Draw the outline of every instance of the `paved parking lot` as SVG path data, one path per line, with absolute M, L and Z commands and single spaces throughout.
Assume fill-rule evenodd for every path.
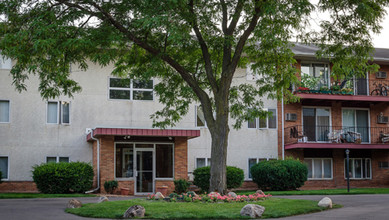
M 344 206 L 343 208 L 303 215 L 281 218 L 289 220 L 294 219 L 354 219 L 389 219 L 389 194 L 385 195 L 337 195 L 329 196 L 333 201 L 334 203 L 341 204 Z M 70 198 L 49 198 L 45 199 L 4 199 L 0 200 L 0 219 L 9 220 L 33 220 L 37 219 L 42 220 L 51 219 L 62 220 L 73 219 L 77 220 L 86 219 L 95 219 L 93 218 L 85 218 L 66 213 L 64 212 L 66 205 Z M 277 197 L 297 199 L 319 200 L 325 196 L 277 196 Z M 97 198 L 87 197 L 89 198 L 76 198 L 85 203 L 97 202 Z M 111 197 L 110 201 L 117 200 L 130 199 L 136 197 Z

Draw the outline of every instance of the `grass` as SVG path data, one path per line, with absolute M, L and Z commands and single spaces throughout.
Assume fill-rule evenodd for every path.
M 310 190 L 306 190 L 286 191 L 266 191 L 265 194 L 278 195 L 339 195 L 360 194 L 389 194 L 389 188 L 352 188 L 349 193 L 348 191 L 347 193 L 347 189 L 332 189 Z M 238 191 L 237 194 L 242 195 L 246 195 L 255 193 L 255 191 Z
M 196 203 L 190 203 L 182 202 L 178 203 L 161 201 L 153 201 L 142 199 L 135 199 L 131 200 L 106 202 L 98 204 L 94 203 L 86 204 L 82 207 L 77 209 L 66 209 L 66 212 L 86 217 L 103 218 L 121 218 L 125 211 L 130 207 L 134 205 L 140 205 L 146 208 L 145 218 L 162 219 L 200 218 L 234 219 L 243 218 L 248 218 L 240 216 L 240 211 L 244 205 L 249 203 L 204 203 L 200 202 Z M 250 202 L 250 204 L 258 204 L 264 206 L 266 209 L 262 217 L 263 218 L 273 218 L 317 212 L 325 210 L 325 208 L 319 207 L 317 205 L 317 201 L 298 200 L 275 198 L 269 198 L 265 200 L 257 202 Z M 334 205 L 335 208 L 342 207 L 339 205 Z
M 96 195 L 90 194 L 51 194 L 33 193 L 0 193 L 0 199 L 12 199 L 31 198 L 51 198 L 70 197 L 96 197 Z

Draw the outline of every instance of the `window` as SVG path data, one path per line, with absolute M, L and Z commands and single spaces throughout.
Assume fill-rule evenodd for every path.
M 70 104 L 69 102 L 61 101 L 62 102 L 54 101 L 49 101 L 47 104 L 47 123 L 52 124 L 69 124 L 70 122 Z
M 209 158 L 196 158 L 196 168 L 202 168 L 200 167 L 210 166 L 211 164 L 211 159 Z
M 382 161 L 380 162 L 379 163 L 379 168 L 382 169 L 389 169 L 389 162 L 387 161 Z
M 248 176 L 250 180 L 252 178 L 251 171 L 250 171 L 252 166 L 253 166 L 258 163 L 262 161 L 273 160 L 275 159 L 273 158 L 249 158 L 248 161 Z
M 349 161 L 349 175 L 351 179 L 371 179 L 371 159 L 369 158 L 350 158 Z M 348 178 L 346 177 L 347 169 L 347 161 L 345 158 L 345 165 L 344 163 L 345 173 L 345 178 Z
M 204 114 L 202 109 L 201 106 L 196 106 L 196 127 L 206 127 L 206 123 Z
M 272 116 L 268 117 L 269 118 L 261 119 L 257 118 L 248 122 L 248 128 L 252 128 L 267 129 L 276 129 L 277 127 L 277 113 L 276 109 L 269 109 L 266 111 L 271 112 L 272 112 Z
M 69 161 L 69 157 L 60 157 L 56 156 L 58 157 L 46 157 L 46 163 L 50 163 L 54 162 L 52 163 L 64 162 L 68 163 Z
M 9 112 L 10 106 L 10 102 L 7 100 L 0 100 L 0 123 L 9 123 L 9 118 L 10 110 Z
M 313 108 L 305 107 L 307 108 L 303 108 L 303 134 L 307 137 L 308 141 L 317 142 L 323 141 L 327 141 L 328 139 L 328 132 L 331 129 L 330 124 L 331 120 L 330 119 L 330 109 L 324 108 Z
M 307 166 L 308 170 L 308 179 L 331 179 L 333 178 L 332 167 L 332 158 L 305 158 L 304 161 Z
M 2 177 L 1 175 L 0 179 L 8 179 L 8 167 L 9 169 L 8 157 L 6 156 L 0 156 L 0 170 L 2 173 Z
M 116 78 L 109 78 L 109 99 L 128 100 L 153 100 L 153 80 L 136 80 Z
M 12 67 L 12 60 L 6 57 L 3 57 L 0 53 L 0 69 L 11 69 Z
M 134 173 L 134 169 L 133 171 L 134 165 L 134 152 L 133 145 L 131 144 L 116 144 L 116 150 L 115 173 L 116 178 L 129 178 L 133 177 Z
M 316 86 L 304 85 L 310 87 L 310 89 L 319 89 L 323 86 L 325 86 L 329 87 L 329 69 L 328 64 L 324 64 L 312 63 L 308 64 L 306 63 L 302 63 L 301 66 L 301 76 L 303 83 L 305 78 L 311 77 L 318 78 L 318 81 Z M 310 81 L 312 80 L 308 80 L 306 81 Z M 308 84 L 310 83 L 305 83 Z
M 156 144 L 156 178 L 173 178 L 173 145 L 169 144 Z

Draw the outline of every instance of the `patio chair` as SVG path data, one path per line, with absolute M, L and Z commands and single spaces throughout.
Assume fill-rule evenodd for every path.
M 381 131 L 380 134 L 380 139 L 382 143 L 384 143 L 389 142 L 389 134 L 386 134 Z
M 341 143 L 341 137 L 343 133 L 343 130 L 335 130 L 333 131 L 328 133 L 328 140 L 333 143 Z
M 361 135 L 360 133 L 351 131 L 346 131 L 348 132 L 344 132 L 342 136 L 342 143 L 346 142 L 349 143 L 357 143 L 357 144 L 361 143 L 362 140 Z

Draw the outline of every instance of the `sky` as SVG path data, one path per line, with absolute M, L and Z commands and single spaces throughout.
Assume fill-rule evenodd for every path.
M 373 35 L 373 41 L 374 47 L 379 48 L 388 48 L 389 50 L 389 15 L 387 14 L 385 18 L 385 19 L 381 25 L 382 25 L 383 29 L 382 29 L 380 34 L 378 35 Z M 389 8 L 387 8 L 386 10 L 388 14 L 389 12 Z

